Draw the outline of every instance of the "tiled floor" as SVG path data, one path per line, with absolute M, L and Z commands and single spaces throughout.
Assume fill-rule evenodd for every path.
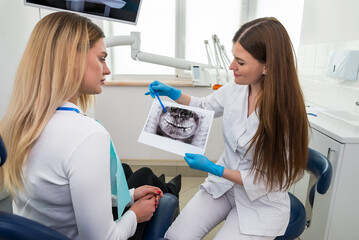
M 187 203 L 195 194 L 198 190 L 199 185 L 204 182 L 205 177 L 182 177 L 182 185 L 179 197 L 180 210 L 182 210 Z M 220 228 L 221 224 L 216 227 L 204 238 L 202 239 L 207 240 L 212 240 Z M 166 182 L 167 182 L 173 177 L 167 177 L 166 175 Z

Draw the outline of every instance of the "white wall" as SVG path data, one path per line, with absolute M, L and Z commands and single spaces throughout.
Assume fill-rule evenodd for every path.
M 305 0 L 304 7 L 304 11 L 298 58 L 298 64 L 299 74 L 303 90 L 307 101 L 316 105 L 330 109 L 359 113 L 359 107 L 355 104 L 359 99 L 359 81 L 352 82 L 344 80 L 333 79 L 326 76 L 326 71 L 328 59 L 331 50 L 345 49 L 346 50 L 359 50 L 359 13 L 358 15 L 359 4 L 359 0 L 343 0 L 339 1 L 329 0 Z
M 24 5 L 22 0 L 0 0 L 0 51 L 1 55 L 0 62 L 0 118 L 3 116 L 6 110 L 12 90 L 15 73 L 28 39 L 32 30 L 39 18 L 39 13 L 38 9 L 25 6 Z
M 339 42 L 359 40 L 359 16 L 358 12 L 359 8 L 359 0 L 305 0 L 301 35 L 300 42 L 301 45 L 310 44 L 334 42 Z
M 302 22 L 303 10 L 303 6 L 304 0 L 249 0 L 250 5 L 249 8 L 249 20 L 251 20 L 262 17 L 274 17 L 278 19 L 282 23 L 286 29 L 290 37 L 292 42 L 295 49 L 297 49 L 299 45 L 301 26 Z

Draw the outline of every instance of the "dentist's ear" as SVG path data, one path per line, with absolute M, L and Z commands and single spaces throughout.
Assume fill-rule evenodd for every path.
M 266 75 L 266 67 L 264 65 L 263 72 L 263 73 L 261 74 Z

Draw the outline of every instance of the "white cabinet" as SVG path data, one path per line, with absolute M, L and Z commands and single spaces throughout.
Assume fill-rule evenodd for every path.
M 358 224 L 359 210 L 359 136 L 356 138 L 351 135 L 345 135 L 345 131 L 338 132 L 339 130 L 335 128 L 332 129 L 323 127 L 317 122 L 311 124 L 313 128 L 310 134 L 310 148 L 317 150 L 329 159 L 333 167 L 333 175 L 331 185 L 327 193 L 323 195 L 316 193 L 314 203 L 310 227 L 305 230 L 300 239 L 305 240 L 336 240 L 341 239 L 350 240 L 359 239 L 359 224 Z M 309 182 L 309 175 L 307 175 L 292 188 L 292 192 L 302 201 L 306 198 Z M 308 209 L 308 204 L 305 208 Z

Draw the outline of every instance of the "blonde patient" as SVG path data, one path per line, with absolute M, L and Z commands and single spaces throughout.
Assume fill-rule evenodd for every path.
M 110 239 L 127 239 L 135 234 L 138 223 L 146 222 L 151 218 L 163 193 L 159 187 L 146 185 L 128 190 L 132 201 L 128 204 L 129 210 L 124 213 L 119 221 L 114 221 L 112 213 L 110 174 L 110 135 L 100 124 L 93 119 L 83 114 L 91 103 L 92 95 L 101 93 L 106 76 L 111 73 L 106 63 L 107 54 L 102 30 L 89 19 L 73 13 L 58 12 L 46 16 L 38 22 L 31 35 L 16 74 L 13 91 L 7 111 L 1 121 L 0 132 L 8 151 L 8 160 L 0 170 L 0 188 L 8 190 L 13 198 L 13 212 L 41 223 L 58 231 L 72 239 Z M 72 111 L 60 111 L 60 107 Z

